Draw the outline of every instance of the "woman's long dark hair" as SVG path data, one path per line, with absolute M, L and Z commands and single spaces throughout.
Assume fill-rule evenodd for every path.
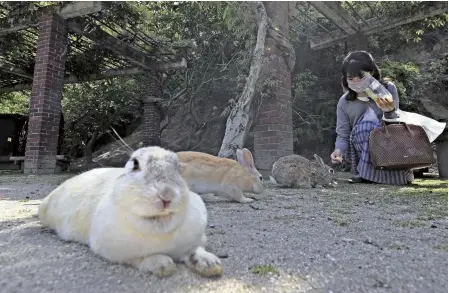
M 348 54 L 344 60 L 342 66 L 342 73 L 341 82 L 343 87 L 348 91 L 348 95 L 346 96 L 346 100 L 355 100 L 357 97 L 357 93 L 350 89 L 347 82 L 347 77 L 363 77 L 363 71 L 370 72 L 373 77 L 381 82 L 381 75 L 380 71 L 373 58 L 368 52 L 364 51 L 356 51 Z

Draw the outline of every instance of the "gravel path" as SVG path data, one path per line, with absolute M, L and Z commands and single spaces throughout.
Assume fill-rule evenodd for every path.
M 215 292 L 228 293 L 251 292 L 414 292 L 448 292 L 447 209 L 447 182 L 434 179 L 418 180 L 416 185 L 407 188 L 373 185 L 351 185 L 341 182 L 338 188 L 330 190 L 301 190 L 268 188 L 252 205 L 232 203 L 212 195 L 204 196 L 209 213 L 209 249 L 221 256 L 226 273 L 219 279 L 207 279 L 200 277 L 180 264 L 175 275 L 167 279 L 161 279 L 142 273 L 131 267 L 111 264 L 91 253 L 86 246 L 62 241 L 53 233 L 41 226 L 36 216 L 37 207 L 41 199 L 70 175 L 36 176 L 25 176 L 18 174 L 0 175 L 0 292 L 75 292 L 93 292 L 97 293 L 130 292 Z

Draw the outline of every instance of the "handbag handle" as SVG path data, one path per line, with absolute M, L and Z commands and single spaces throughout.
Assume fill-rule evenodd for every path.
M 385 121 L 382 121 L 382 126 L 384 130 L 385 136 L 385 138 L 390 138 L 391 135 L 390 134 L 388 131 L 387 125 Z M 410 128 L 408 124 L 404 122 L 399 122 L 396 124 L 400 124 L 404 125 L 411 137 L 415 136 L 414 135 Z

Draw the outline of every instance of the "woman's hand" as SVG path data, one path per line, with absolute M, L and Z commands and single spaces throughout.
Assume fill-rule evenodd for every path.
M 388 99 L 379 97 L 379 98 L 376 99 L 376 103 L 380 109 L 384 112 L 390 112 L 394 110 L 395 109 L 395 105 L 393 99 Z
M 335 164 L 343 163 L 342 162 L 343 160 L 341 150 L 339 149 L 335 149 L 333 153 L 330 155 L 332 163 Z

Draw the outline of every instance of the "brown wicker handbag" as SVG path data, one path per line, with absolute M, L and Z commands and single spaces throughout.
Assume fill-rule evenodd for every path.
M 392 124 L 386 124 L 382 121 L 382 126 L 371 131 L 369 137 L 369 151 L 373 166 L 377 169 L 386 169 L 395 170 L 402 169 L 406 170 L 427 167 L 435 163 L 435 160 L 431 144 L 423 128 L 419 126 L 404 123 Z

